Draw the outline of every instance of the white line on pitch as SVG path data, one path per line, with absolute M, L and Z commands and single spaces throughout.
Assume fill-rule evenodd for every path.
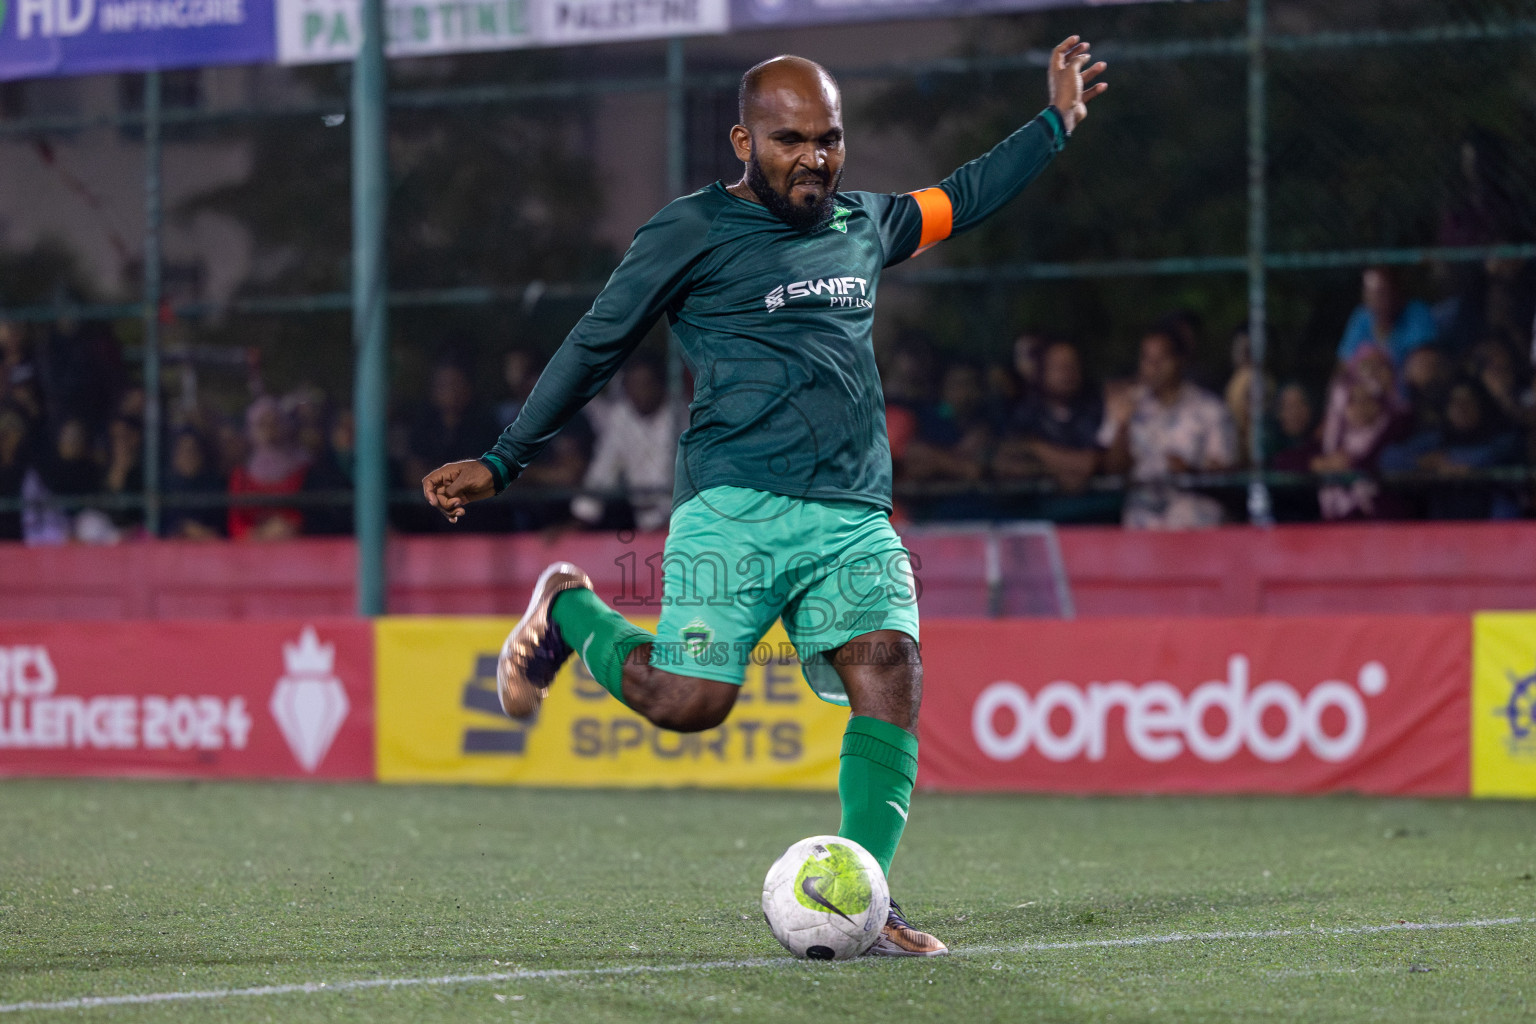
M 355 991 L 380 988 L 397 988 L 716 970 L 724 968 L 753 968 L 794 963 L 790 958 L 780 957 L 670 964 L 561 969 L 529 969 L 479 974 L 301 983 L 281 985 L 112 996 L 90 996 L 50 1002 L 33 1001 L 0 1005 L 0 1013 L 81 1009 L 110 1006 Z M 1402 932 L 1485 928 L 1536 923 L 1534 918 L 1499 918 L 1449 922 L 1406 922 L 1372 926 L 1180 933 L 1097 940 L 1025 943 L 1005 946 L 971 947 L 953 951 L 958 956 L 1144 946 L 1188 942 L 1250 940 L 1308 936 L 1347 936 Z
M 1010 953 L 1141 946 L 1197 941 L 1222 941 L 1310 936 L 1347 936 L 1409 931 L 1431 931 L 1451 929 L 1481 928 L 1536 923 L 1536 919 L 1518 918 L 1499 918 L 1454 922 L 1435 922 L 1425 923 L 1407 922 L 1370 926 L 1265 930 L 1261 931 L 1219 931 L 1195 933 L 1170 933 L 1162 935 L 1049 943 L 1036 943 L 991 947 L 967 947 L 965 953 Z

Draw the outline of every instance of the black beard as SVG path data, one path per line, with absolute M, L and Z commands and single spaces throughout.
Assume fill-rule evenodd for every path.
M 828 180 L 824 179 L 826 191 L 820 199 L 811 204 L 797 205 L 786 195 L 772 188 L 754 152 L 747 164 L 746 183 L 754 194 L 771 213 L 797 231 L 808 235 L 824 226 L 832 217 L 842 171 Z

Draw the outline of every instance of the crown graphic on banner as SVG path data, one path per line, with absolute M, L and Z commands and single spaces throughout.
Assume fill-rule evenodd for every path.
M 321 644 L 313 627 L 307 625 L 302 632 L 298 644 L 283 643 L 286 674 L 290 676 L 328 678 L 332 673 L 336 646 L 332 643 Z

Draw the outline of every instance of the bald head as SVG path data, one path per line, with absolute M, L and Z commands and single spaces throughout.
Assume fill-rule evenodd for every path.
M 757 64 L 743 75 L 738 94 L 738 115 L 740 123 L 752 130 L 764 113 L 771 110 L 800 108 L 807 104 L 821 104 L 840 115 L 840 92 L 834 78 L 820 65 L 807 59 L 791 55 L 780 55 Z
M 740 122 L 729 132 L 733 149 L 746 168 L 743 179 L 731 187 L 736 195 L 764 204 L 776 216 L 799 231 L 814 231 L 831 219 L 845 155 L 840 95 L 835 81 L 820 65 L 800 57 L 779 56 L 754 66 L 743 76 L 739 98 Z

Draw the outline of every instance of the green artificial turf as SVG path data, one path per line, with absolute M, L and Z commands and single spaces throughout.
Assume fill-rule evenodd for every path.
M 1075 798 L 919 794 L 892 874 L 893 891 L 915 923 L 943 937 L 956 952 L 947 959 L 814 963 L 786 960 L 759 916 L 758 887 L 769 864 L 793 839 L 834 829 L 838 814 L 831 794 L 610 792 L 335 785 L 5 780 L 0 790 L 0 1005 L 312 983 L 514 974 L 505 979 L 0 1012 L 0 1020 L 517 1021 L 1479 1021 L 1531 1021 L 1536 1010 L 1536 804 L 1347 798 Z M 1359 931 L 1402 922 L 1456 924 L 1507 918 L 1521 922 L 1429 930 Z M 1173 936 L 1173 940 L 1101 946 L 1093 942 Z M 1180 934 L 1288 932 L 1180 939 Z

